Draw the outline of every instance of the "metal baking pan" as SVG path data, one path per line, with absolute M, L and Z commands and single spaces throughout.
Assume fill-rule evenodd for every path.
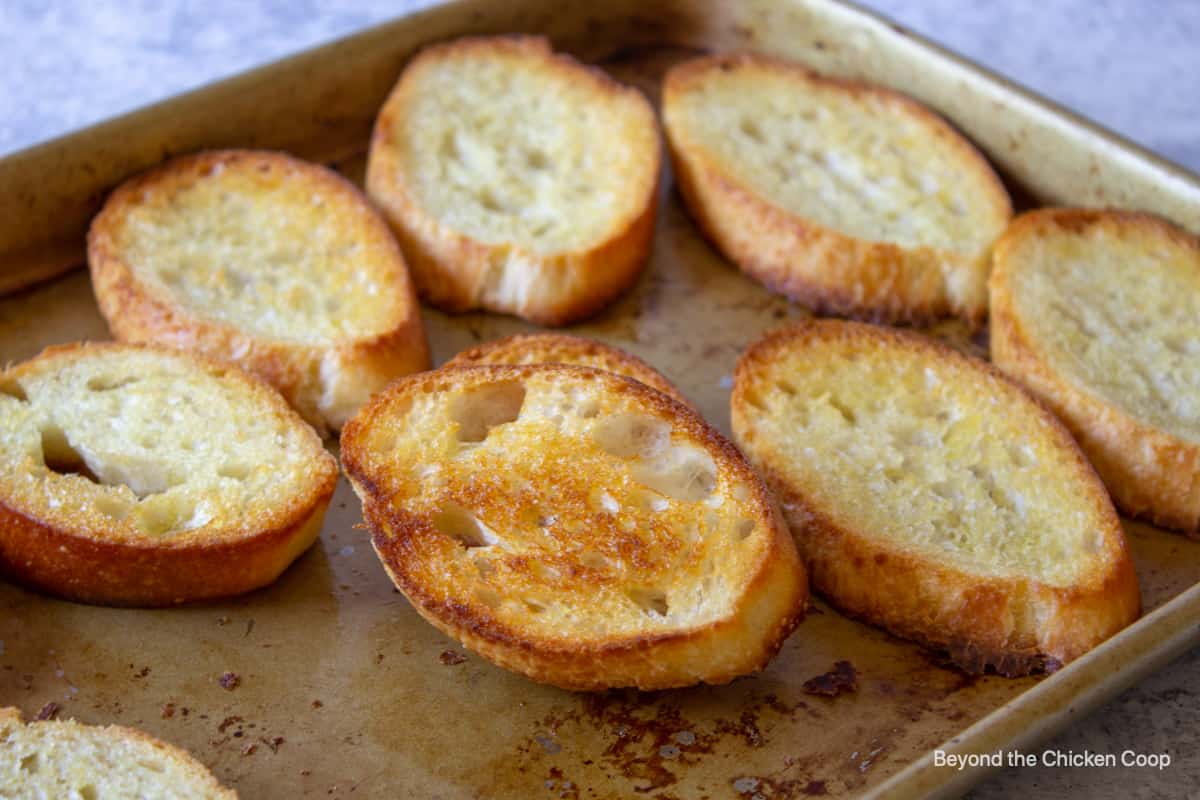
M 274 586 L 229 602 L 156 611 L 106 609 L 60 602 L 0 583 L 0 700 L 33 714 L 48 701 L 82 721 L 134 725 L 189 749 L 246 798 L 318 796 L 767 798 L 852 795 L 900 797 L 961 793 L 984 773 L 934 766 L 932 751 L 991 753 L 1002 747 L 1029 747 L 1200 641 L 1200 542 L 1129 522 L 1146 612 L 1142 620 L 1080 660 L 1047 678 L 972 677 L 945 667 L 927 651 L 817 605 L 764 673 L 723 686 L 644 694 L 628 691 L 585 696 L 539 686 L 468 654 L 423 622 L 389 583 L 360 528 L 359 502 L 342 482 L 320 539 Z M 0 292 L 14 292 L 0 302 L 0 362 L 27 358 L 49 343 L 107 336 L 81 265 L 85 227 L 108 189 L 125 177 L 175 154 L 211 146 L 273 147 L 334 164 L 358 179 L 372 119 L 408 56 L 424 42 L 469 33 L 536 32 L 655 96 L 665 67 L 698 51 L 748 49 L 796 58 L 826 72 L 863 78 L 897 87 L 941 111 L 988 154 L 1021 206 L 1058 203 L 1141 207 L 1200 231 L 1200 179 L 869 14 L 831 0 L 546 2 L 465 0 L 441 5 L 0 160 Z M 651 266 L 629 296 L 575 331 L 630 349 L 666 372 L 718 427 L 728 432 L 728 378 L 739 352 L 762 331 L 805 312 L 757 286 L 713 254 L 682 210 L 667 180 Z M 438 363 L 465 346 L 527 328 L 510 318 L 480 314 L 451 317 L 426 310 L 429 335 Z M 859 675 L 857 691 L 832 698 L 806 693 L 804 683 L 844 659 Z M 241 679 L 231 690 L 217 682 L 228 671 Z M 955 341 L 960 333 L 951 323 L 934 331 Z

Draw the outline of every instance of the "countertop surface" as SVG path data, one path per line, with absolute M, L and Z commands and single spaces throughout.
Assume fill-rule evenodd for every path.
M 95 122 L 351 32 L 425 4 L 420 0 L 348 0 L 320 3 L 310 0 L 212 0 L 202 3 L 179 0 L 0 0 L 0 156 Z M 1009 0 L 1003 3 L 964 3 L 959 0 L 873 0 L 863 3 L 911 29 L 1081 113 L 1176 162 L 1200 173 L 1200 3 L 1195 0 Z M 1200 694 L 1193 684 L 1200 681 L 1200 652 L 1197 648 L 1044 746 L 1059 751 L 1170 753 L 1173 764 L 1164 771 L 1130 768 L 1009 768 L 997 773 L 972 791 L 973 798 L 1044 797 L 1157 797 L 1194 795 L 1200 786 Z

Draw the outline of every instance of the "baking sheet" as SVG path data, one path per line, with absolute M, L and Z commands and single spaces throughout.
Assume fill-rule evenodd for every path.
M 1128 525 L 1148 618 L 1048 680 L 972 677 L 944 666 L 928 652 L 817 605 L 765 672 L 721 687 L 579 695 L 530 683 L 464 651 L 421 620 L 392 587 L 370 550 L 355 497 L 341 482 L 319 543 L 273 586 L 230 602 L 159 611 L 115 610 L 68 604 L 0 583 L 0 702 L 17 704 L 31 716 L 48 701 L 83 721 L 135 725 L 189 749 L 246 798 L 388 794 L 427 797 L 796 797 L 874 792 L 894 796 L 960 791 L 981 773 L 933 768 L 927 754 L 936 745 L 976 753 L 1036 739 L 1195 642 L 1200 593 L 1187 590 L 1200 580 L 1200 544 L 1141 525 Z M 551 4 L 529 1 L 451 3 L 0 161 L 0 287 L 20 273 L 42 276 L 77 262 L 84 225 L 107 187 L 132 171 L 196 146 L 275 146 L 331 162 L 358 178 L 370 120 L 409 52 L 421 42 L 463 32 L 542 31 L 654 96 L 666 66 L 701 49 L 751 48 L 800 58 L 821 69 L 895 84 L 940 108 L 989 152 L 1022 202 L 1104 202 L 1153 209 L 1194 230 L 1200 228 L 1200 188 L 1194 178 L 1015 91 L 852 8 L 828 2 Z M 728 434 L 728 380 L 738 353 L 762 331 L 805 313 L 742 277 L 701 240 L 666 181 L 652 263 L 632 293 L 575 332 L 628 348 L 668 374 L 716 426 Z M 51 342 L 107 337 L 84 272 L 76 272 L 0 300 L 0 361 L 24 359 Z M 451 317 L 427 310 L 425 318 L 437 363 L 469 345 L 529 328 L 516 320 L 481 313 Z M 802 684 L 844 659 L 859 675 L 858 691 L 832 698 L 808 694 Z M 965 348 L 976 347 L 951 323 L 937 331 Z M 227 671 L 240 677 L 232 690 L 218 683 Z

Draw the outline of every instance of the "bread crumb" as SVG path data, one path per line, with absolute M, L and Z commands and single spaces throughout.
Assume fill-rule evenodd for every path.
M 38 721 L 45 721 L 55 719 L 61 707 L 57 703 L 52 701 L 45 703 L 34 718 Z
M 466 656 L 460 652 L 455 650 L 447 649 L 440 654 L 439 659 L 443 665 L 450 666 L 461 664 L 467 661 Z
M 323 703 L 320 699 L 316 699 L 312 701 L 311 706 L 314 709 L 319 709 L 323 707 Z
M 254 743 L 248 743 L 242 748 L 241 752 L 243 756 L 247 756 L 252 755 L 257 751 L 257 745 Z
M 161 717 L 164 719 L 172 718 L 175 714 L 176 707 L 174 703 L 164 703 L 161 708 Z
M 219 733 L 224 733 L 228 727 L 242 721 L 244 719 L 240 716 L 228 716 L 219 724 L 218 729 Z
M 803 691 L 809 694 L 831 697 L 835 697 L 841 694 L 856 691 L 858 686 L 857 679 L 857 671 L 851 662 L 843 660 L 836 662 L 831 670 L 808 680 L 803 685 Z
M 221 687 L 227 690 L 232 691 L 240 685 L 240 676 L 233 672 L 228 671 L 223 673 L 218 682 Z

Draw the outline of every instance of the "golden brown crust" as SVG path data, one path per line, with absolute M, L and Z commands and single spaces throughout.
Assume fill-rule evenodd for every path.
M 241 516 L 226 526 L 212 525 L 166 537 L 115 528 L 89 527 L 81 514 L 70 509 L 42 518 L 34 517 L 13 503 L 4 487 L 0 485 L 0 572 L 15 582 L 46 593 L 81 602 L 110 606 L 155 607 L 234 596 L 270 584 L 316 540 L 339 474 L 335 459 L 321 447 L 318 439 L 281 397 L 258 379 L 224 363 L 195 356 L 187 356 L 205 367 L 239 383 L 262 403 L 265 412 L 292 426 L 303 426 L 320 456 L 309 466 L 314 486 L 307 493 L 264 499 L 262 507 L 245 509 Z M 34 369 L 45 359 L 83 357 L 100 350 L 144 349 L 171 352 L 163 348 L 105 343 L 88 343 L 50 347 L 38 356 L 0 374 L 0 380 L 8 381 Z
M 931 647 L 946 649 L 958 665 L 979 673 L 989 666 L 1008 676 L 1053 669 L 1074 659 L 1135 620 L 1140 612 L 1140 594 L 1133 563 L 1118 519 L 1094 471 L 1059 420 L 995 368 L 926 337 L 898 330 L 828 320 L 808 321 L 778 329 L 753 344 L 739 360 L 730 404 L 735 437 L 779 500 L 809 571 L 812 588 L 844 612 Z M 1057 440 L 1054 445 L 1072 454 L 1076 473 L 1088 488 L 1095 518 L 1102 520 L 1107 569 L 1068 587 L 1050 586 L 1029 578 L 985 577 L 897 549 L 866 531 L 853 530 L 813 505 L 804 487 L 796 484 L 787 465 L 763 458 L 751 439 L 752 418 L 756 412 L 748 400 L 758 372 L 775 361 L 783 350 L 837 337 L 873 338 L 883 358 L 889 348 L 903 347 L 932 359 L 951 360 L 975 370 L 996 394 L 1018 395 L 1029 404 L 1023 412 L 1041 416 Z M 1036 610 L 1037 619 L 1030 624 L 1030 609 Z
M 690 407 L 692 406 L 672 382 L 645 361 L 623 350 L 592 339 L 556 333 L 516 334 L 515 335 L 485 343 L 458 353 L 443 366 L 450 367 L 485 364 L 561 363 L 595 367 L 634 379 L 655 389 Z
M 1200 264 L 1200 241 L 1162 219 L 1146 213 L 1098 209 L 1048 208 L 1021 214 L 997 243 L 990 285 L 992 311 L 990 335 L 991 358 L 1000 369 L 1040 398 L 1068 427 L 1103 480 L 1117 506 L 1126 513 L 1190 535 L 1200 534 L 1200 445 L 1185 441 L 1089 393 L 1060 374 L 1027 328 L 1016 309 L 1011 284 L 1013 272 L 1023 266 L 1009 255 L 1017 242 L 1027 237 L 1037 237 L 1062 232 L 1082 232 L 1093 226 L 1110 226 L 1143 231 L 1152 238 L 1164 238 L 1193 251 Z
M 371 401 L 346 427 L 342 439 L 342 465 L 364 504 L 364 517 L 373 533 L 373 546 L 394 582 L 427 621 L 498 665 L 566 689 L 591 691 L 633 685 L 644 690 L 670 688 L 702 682 L 718 684 L 764 667 L 802 617 L 807 595 L 807 582 L 794 545 L 772 498 L 738 450 L 689 408 L 635 380 L 592 368 L 557 364 L 458 366 L 401 379 Z M 769 541 L 754 564 L 752 577 L 740 588 L 735 612 L 712 622 L 626 636 L 587 634 L 575 630 L 552 636 L 500 620 L 483 605 L 450 591 L 430 578 L 429 554 L 436 536 L 431 521 L 397 506 L 383 489 L 374 456 L 367 447 L 368 429 L 387 421 L 410 397 L 467 386 L 548 376 L 561 384 L 596 382 L 607 392 L 630 396 L 647 412 L 670 421 L 677 434 L 704 447 L 722 466 L 753 487 L 752 496 L 738 501 L 743 514 L 768 525 Z M 588 581 L 587 569 L 570 569 L 566 563 L 574 582 Z M 477 498 L 477 503 L 505 503 L 504 498 Z M 553 497 L 555 488 L 547 484 L 539 489 Z
M 322 433 L 339 428 L 349 413 L 343 408 L 321 408 L 332 375 L 345 392 L 383 386 L 394 377 L 429 368 L 429 353 L 416 298 L 401 252 L 380 218 L 369 210 L 369 201 L 357 188 L 333 171 L 276 152 L 229 150 L 204 152 L 175 159 L 126 181 L 112 193 L 88 233 L 88 261 L 97 301 L 113 335 L 119 341 L 160 344 L 234 362 L 269 382 Z M 395 292 L 399 321 L 390 329 L 376 335 L 311 344 L 257 335 L 212 319 L 160 296 L 144 282 L 117 243 L 128 214 L 147 188 L 169 192 L 212 172 L 217 167 L 230 170 L 263 168 L 290 171 L 335 202 L 353 209 L 394 264 L 397 284 L 384 290 Z
M 480 308 L 512 314 L 542 326 L 562 326 L 595 315 L 633 285 L 649 258 L 657 214 L 658 177 L 647 188 L 643 202 L 614 224 L 611 235 L 586 249 L 551 253 L 537 253 L 516 243 L 494 244 L 483 243 L 447 225 L 423 208 L 404 184 L 404 170 L 392 142 L 406 112 L 407 97 L 420 70 L 439 61 L 464 57 L 487 59 L 498 53 L 520 52 L 538 61 L 538 69 L 559 73 L 574 81 L 586 81 L 598 94 L 629 98 L 650 127 L 656 127 L 654 112 L 638 90 L 620 84 L 598 69 L 582 64 L 568 55 L 554 52 L 543 36 L 466 37 L 425 48 L 409 63 L 381 109 L 372 134 L 366 178 L 367 191 L 389 222 L 410 265 L 421 300 L 447 312 L 463 312 Z M 499 303 L 483 298 L 485 287 L 499 265 L 507 263 L 513 268 L 536 276 L 528 280 L 529 294 L 518 301 Z M 653 174 L 659 176 L 662 157 L 660 144 L 647 157 L 653 159 Z
M 816 311 L 881 322 L 925 324 L 946 316 L 958 316 L 977 329 L 987 315 L 987 299 L 982 276 L 986 275 L 988 253 L 975 257 L 927 246 L 911 247 L 856 238 L 787 211 L 762 197 L 706 155 L 664 114 L 672 168 L 687 208 L 705 235 L 731 262 L 770 289 L 801 302 Z M 747 66 L 781 72 L 797 79 L 835 87 L 852 95 L 868 95 L 881 102 L 900 107 L 923 123 L 929 134 L 970 168 L 971 180 L 987 190 L 994 205 L 998 229 L 1011 217 L 1011 201 L 997 175 L 979 151 L 936 113 L 907 96 L 876 85 L 822 76 L 794 63 L 751 54 L 730 54 L 699 58 L 679 64 L 666 74 L 662 101 L 666 109 L 712 70 L 729 70 Z M 942 277 L 947 272 L 980 273 L 979 290 L 955 298 Z

